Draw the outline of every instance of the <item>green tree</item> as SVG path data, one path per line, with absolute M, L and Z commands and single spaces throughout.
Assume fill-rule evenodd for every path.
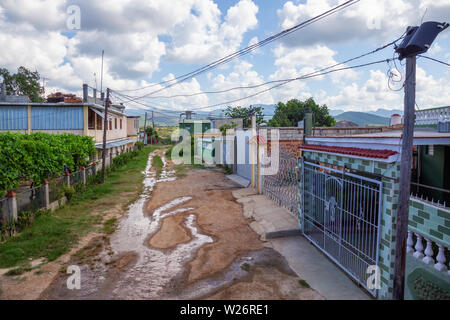
M 24 95 L 28 96 L 31 102 L 43 102 L 44 98 L 41 96 L 44 94 L 44 90 L 41 86 L 39 81 L 40 77 L 39 73 L 36 71 L 33 72 L 22 66 L 18 68 L 18 72 L 12 75 L 8 70 L 4 68 L 0 68 L 0 75 L 3 79 L 3 81 L 6 85 L 6 91 L 8 95 Z
M 329 113 L 328 107 L 325 105 L 319 106 L 321 105 L 316 104 L 312 97 L 304 101 L 302 101 L 295 99 L 290 100 L 286 104 L 279 102 L 276 108 L 275 113 L 272 119 L 268 121 L 268 125 L 274 127 L 296 127 L 300 121 L 304 119 L 306 109 L 309 107 L 313 114 L 314 127 L 330 127 L 336 124 L 335 120 Z
M 225 112 L 225 115 L 231 118 L 242 118 L 243 120 L 243 127 L 246 128 L 251 127 L 251 118 L 252 114 L 256 114 L 256 119 L 257 125 L 259 125 L 264 122 L 263 108 L 261 107 L 255 107 L 251 106 L 247 108 L 238 106 L 239 107 L 234 107 L 228 106 Z

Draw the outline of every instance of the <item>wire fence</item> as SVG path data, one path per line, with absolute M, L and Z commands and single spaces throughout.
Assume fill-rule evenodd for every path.
M 17 211 L 19 214 L 23 212 L 31 212 L 36 211 L 44 207 L 45 207 L 43 187 L 41 186 L 35 186 L 37 187 L 32 187 L 20 193 L 16 194 L 17 207 Z
M 96 183 L 102 168 L 102 159 L 100 161 L 91 165 L 83 170 L 79 170 L 74 172 L 69 175 L 54 175 L 50 180 L 49 178 L 48 188 L 44 185 L 40 185 L 36 186 L 32 184 L 28 185 L 24 184 L 15 190 L 12 191 L 16 194 L 14 200 L 17 206 L 17 214 L 28 212 L 35 212 L 44 209 L 48 206 L 52 206 L 51 204 L 58 201 L 64 197 L 67 191 L 66 188 L 71 187 L 75 187 L 81 185 L 88 185 L 92 183 Z M 0 196 L 0 227 L 2 224 L 3 218 L 10 216 L 8 202 L 9 198 L 4 194 Z M 123 152 L 119 153 L 111 158 L 109 154 L 106 157 L 105 161 L 106 167 L 110 167 L 114 163 L 113 159 L 123 153 L 131 152 L 137 150 L 137 148 L 130 148 Z
M 49 182 L 49 199 L 50 203 L 54 202 L 58 200 L 62 197 L 64 188 L 64 178 L 65 177 L 61 176 L 55 179 L 54 179 Z

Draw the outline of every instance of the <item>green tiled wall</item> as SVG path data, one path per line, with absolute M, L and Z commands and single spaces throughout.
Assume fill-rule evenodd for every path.
M 433 241 L 448 247 L 450 246 L 450 210 L 438 207 L 418 199 L 411 198 L 410 202 L 409 219 L 409 228 L 411 231 L 419 233 Z

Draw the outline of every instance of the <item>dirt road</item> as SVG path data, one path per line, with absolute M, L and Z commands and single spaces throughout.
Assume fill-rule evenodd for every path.
M 236 202 L 231 192 L 239 187 L 226 178 L 222 171 L 216 169 L 188 171 L 184 178 L 177 178 L 170 162 L 166 161 L 163 151 L 158 150 L 151 154 L 145 172 L 144 191 L 138 200 L 131 205 L 111 235 L 93 238 L 84 248 L 72 255 L 66 266 L 75 265 L 81 268 L 81 290 L 71 290 L 67 288 L 67 275 L 64 268 L 59 272 L 50 285 L 41 295 L 40 299 L 323 299 L 319 294 L 305 285 L 288 266 L 284 258 L 274 250 L 265 247 L 257 235 L 249 227 L 249 221 L 244 218 L 241 205 Z M 152 159 L 157 155 L 162 158 L 164 166 L 160 174 L 152 167 Z

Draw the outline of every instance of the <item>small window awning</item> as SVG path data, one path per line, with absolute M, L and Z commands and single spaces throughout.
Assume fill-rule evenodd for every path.
M 111 141 L 106 143 L 106 149 L 123 146 L 128 144 L 136 142 L 136 140 L 130 139 L 123 139 L 125 140 L 115 141 Z M 95 146 L 98 149 L 103 149 L 103 143 L 102 142 L 95 144 Z
M 104 119 L 104 113 L 94 108 L 90 108 L 91 110 L 97 114 L 103 119 Z M 112 118 L 120 118 L 120 116 L 113 114 L 115 113 L 109 113 L 108 111 L 108 121 L 112 121 Z
M 103 119 L 105 118 L 103 113 L 98 110 L 94 108 L 90 108 L 90 110 L 91 110 L 101 117 Z M 111 117 L 109 115 L 108 120 L 108 121 L 112 121 Z

